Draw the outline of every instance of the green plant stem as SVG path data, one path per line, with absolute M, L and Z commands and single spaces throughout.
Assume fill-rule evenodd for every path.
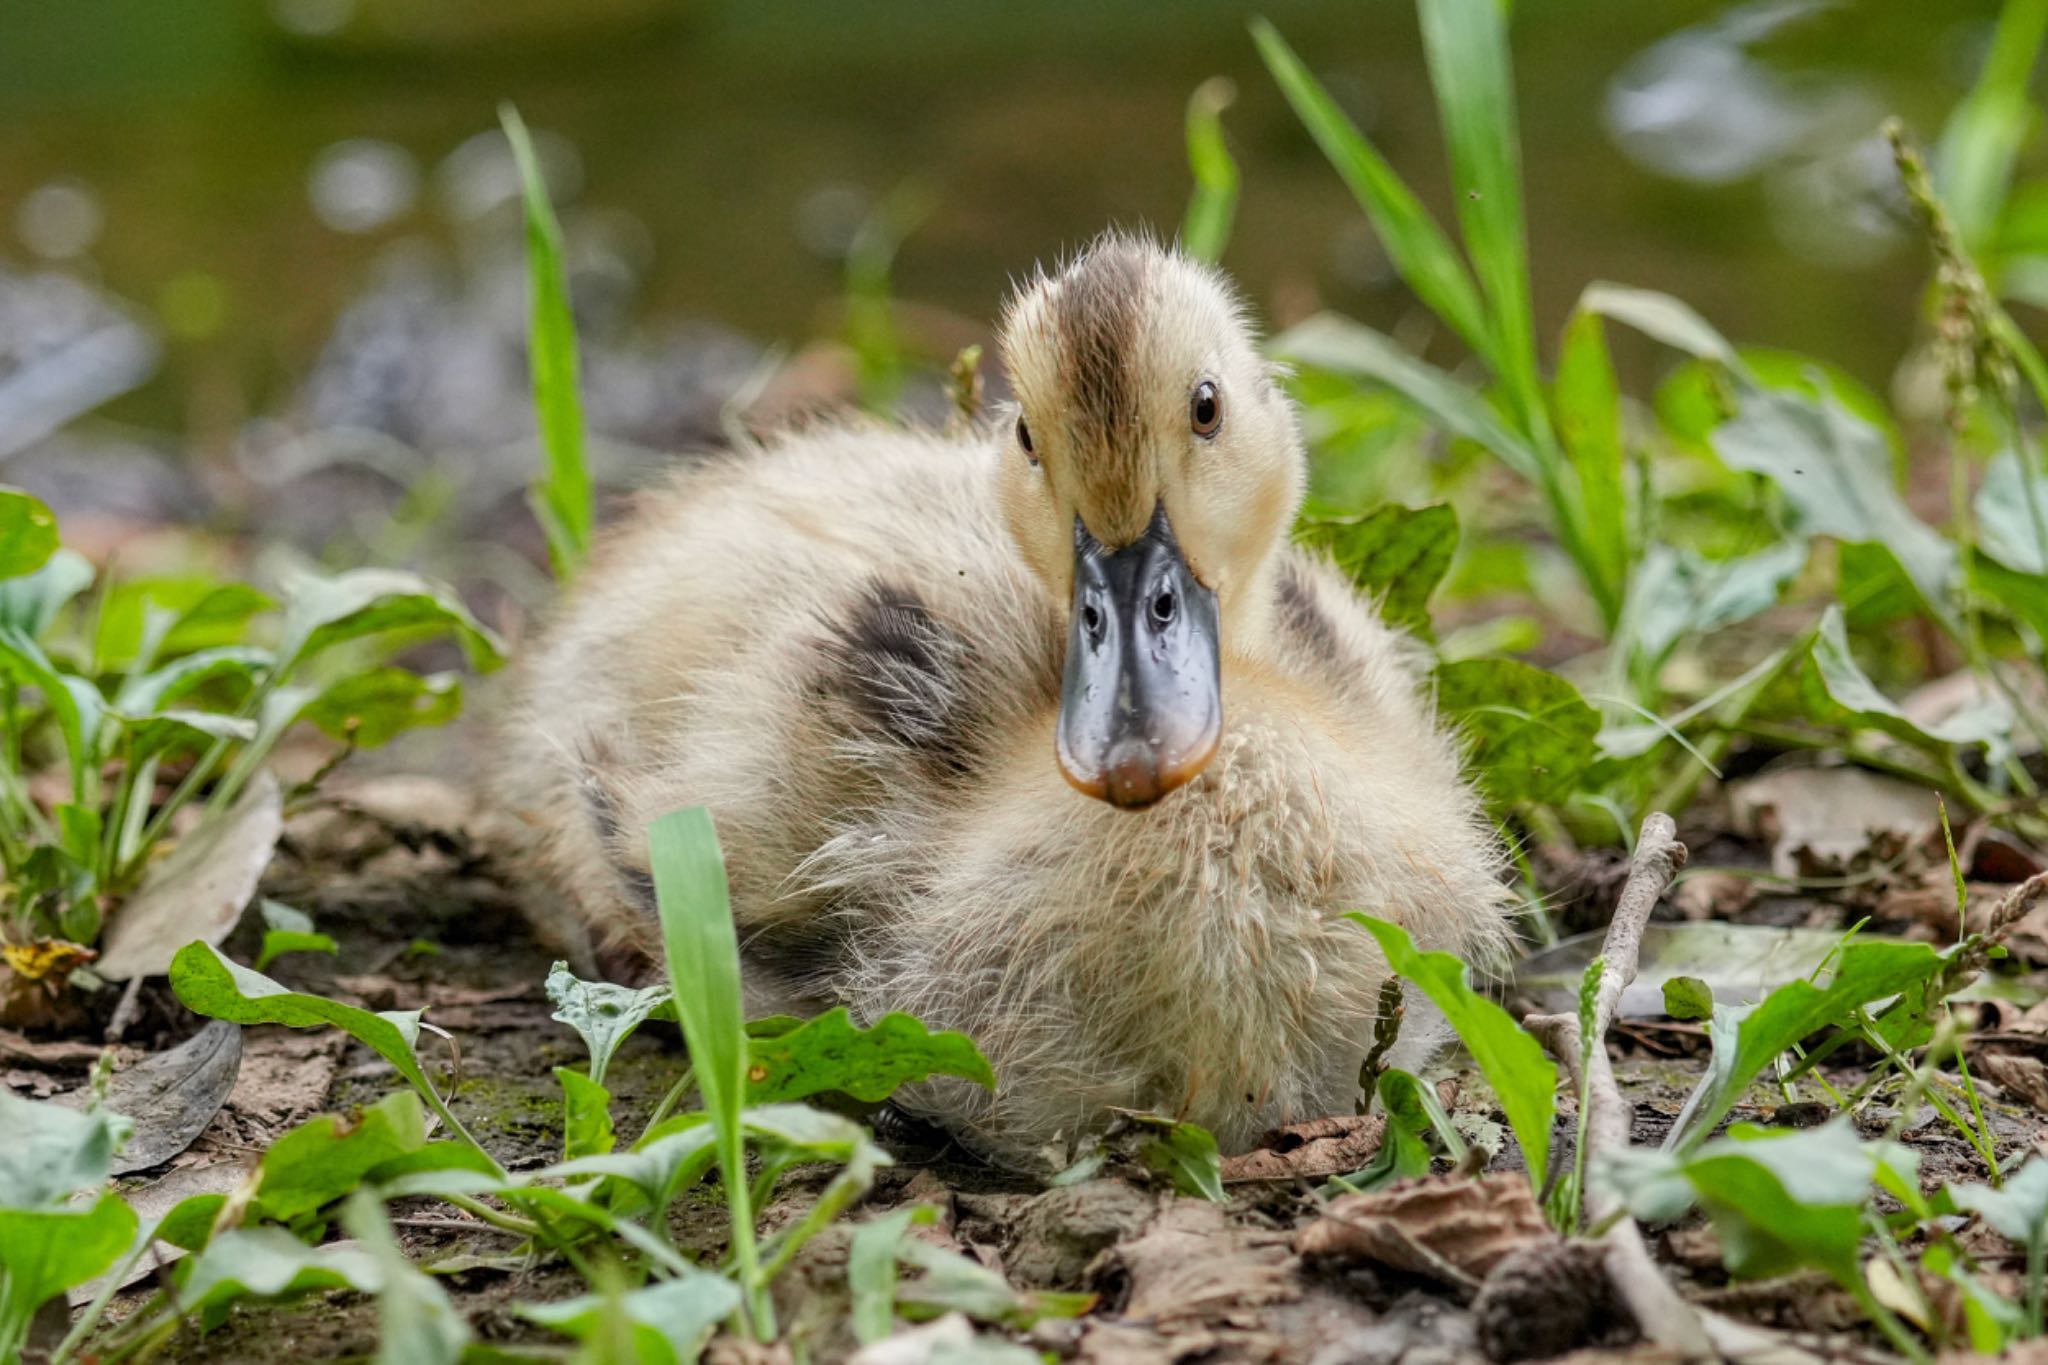
M 1995 1137 L 1983 1109 L 1981 1099 L 1969 1070 L 1964 1050 L 1958 1042 L 1955 1051 L 1955 1058 L 1963 1089 L 1969 1103 L 1977 1134 L 1981 1135 L 1981 1141 L 1972 1140 L 1986 1159 L 1990 1183 L 1994 1186 L 2002 1186 L 2003 1180 L 1997 1158 Z
M 472 1196 L 447 1193 L 435 1197 L 501 1230 L 530 1238 L 540 1238 L 544 1229 L 536 1222 L 496 1208 Z
M 680 1102 L 695 1086 L 694 1068 L 686 1065 L 677 1080 L 662 1097 L 642 1130 L 641 1140 L 669 1115 Z
M 1724 727 L 1730 733 L 1792 748 L 1838 752 L 1857 765 L 1933 788 L 1949 787 L 1980 812 L 1999 809 L 2001 803 L 2000 795 L 1987 789 L 1953 764 L 1947 772 L 1933 770 L 1848 744 L 1841 737 L 1814 733 L 1794 726 L 1760 721 L 1744 721 Z
M 138 1237 L 136 1243 L 105 1276 L 103 1286 L 48 1358 L 47 1365 L 64 1365 L 97 1327 L 109 1304 L 126 1281 L 135 1264 L 154 1244 L 154 1237 Z M 0 1359 L 7 1358 L 5 1351 L 0 1351 Z

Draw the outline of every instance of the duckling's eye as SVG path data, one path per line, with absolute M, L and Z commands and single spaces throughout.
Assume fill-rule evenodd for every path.
M 1026 421 L 1021 414 L 1016 422 L 1016 433 L 1019 444 L 1031 462 L 1034 466 L 1038 464 L 1038 460 L 1035 454 L 1032 438 Z
M 1204 379 L 1192 392 L 1190 408 L 1191 427 L 1196 435 L 1205 438 L 1213 437 L 1220 427 L 1221 415 L 1220 395 L 1215 384 Z

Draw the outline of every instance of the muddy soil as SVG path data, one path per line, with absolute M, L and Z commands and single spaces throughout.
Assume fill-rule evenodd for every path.
M 1303 1254 L 1304 1233 L 1327 1209 L 1321 1174 L 1231 1184 L 1225 1206 L 1179 1197 L 1133 1172 L 1054 1190 L 971 1163 L 931 1133 L 882 1116 L 876 1130 L 898 1158 L 852 1218 L 919 1201 L 941 1210 L 929 1235 L 1026 1287 L 1094 1293 L 1097 1305 L 1079 1320 L 1043 1323 L 1019 1340 L 1058 1359 L 1092 1362 L 1443 1362 L 1585 1351 L 1617 1360 L 1644 1356 L 1625 1314 L 1577 1304 L 1599 1296 L 1562 1263 L 1540 1267 L 1555 1280 L 1538 1301 L 1574 1304 L 1562 1327 L 1543 1312 L 1503 1317 L 1473 1300 L 1477 1277 L 1395 1268 L 1400 1258 Z M 451 788 L 389 782 L 343 809 L 323 808 L 295 820 L 264 893 L 304 909 L 342 945 L 338 956 L 291 955 L 270 970 L 286 983 L 380 1009 L 421 1007 L 448 1038 L 421 1047 L 457 1114 L 509 1169 L 533 1169 L 560 1155 L 560 1096 L 550 1068 L 583 1062 L 576 1035 L 552 1020 L 540 984 L 563 947 L 536 934 L 488 822 Z M 167 1201 L 201 1188 L 229 1188 L 272 1139 L 309 1115 L 374 1102 L 397 1085 L 388 1064 L 338 1036 L 252 1028 L 236 1092 L 192 1150 L 134 1185 Z M 425 1199 L 391 1210 L 407 1251 L 435 1269 L 482 1342 L 512 1358 L 558 1358 L 564 1341 L 518 1319 L 511 1305 L 583 1293 L 581 1278 L 556 1260 L 512 1258 L 514 1239 Z M 1808 1278 L 1729 1286 L 1709 1229 L 1695 1222 L 1659 1234 L 1653 1249 L 1688 1295 L 1730 1314 L 1784 1330 L 1824 1354 L 1867 1352 L 1871 1345 L 1846 1297 Z M 165 1348 L 164 1361 L 308 1362 L 365 1358 L 376 1349 L 376 1305 L 357 1295 L 331 1295 L 287 1307 L 241 1307 L 207 1335 L 188 1325 Z M 1697 1026 L 1631 1026 L 1618 1034 L 1618 1068 L 1642 1144 L 1660 1141 L 1699 1074 L 1706 1052 Z M 844 1224 L 816 1240 L 778 1285 L 782 1321 L 805 1325 L 814 1361 L 847 1357 Z M 676 1031 L 657 1023 L 632 1039 L 609 1072 L 622 1140 L 630 1137 L 673 1079 L 680 1061 Z M 1904 1135 L 1920 1149 L 1925 1182 L 1984 1178 L 1976 1153 L 1932 1113 Z M 677 1244 L 706 1256 L 722 1251 L 725 1214 L 710 1190 L 680 1202 L 672 1219 Z M 2008 1163 L 2040 1140 L 2040 1112 L 1991 1085 L 1991 1112 Z M 1611 878 L 1594 865 L 1558 873 L 1562 913 L 1597 923 Z M 1504 1123 L 1474 1076 L 1450 1069 L 1439 1093 L 1476 1128 Z M 9 1084 L 63 1088 L 80 1063 L 0 1055 Z M 799 1171 L 763 1217 L 773 1227 L 805 1205 L 820 1185 Z M 1738 1111 L 1736 1119 L 1818 1123 L 1825 1105 Z M 1323 1139 L 1305 1129 L 1273 1143 L 1282 1168 Z M 177 1009 L 160 1001 L 137 1028 L 171 1040 Z M 1567 1100 L 1554 1140 L 1568 1160 L 1576 1119 Z M 152 1288 L 147 1278 L 124 1292 L 118 1312 L 131 1310 Z M 229 952 L 251 961 L 254 931 L 246 927 Z M 1875 1133 L 1892 1117 L 1880 1104 L 1860 1118 Z M 1852 1065 L 1830 1077 L 1840 1092 L 1861 1079 Z M 1371 1146 L 1354 1119 L 1331 1129 Z

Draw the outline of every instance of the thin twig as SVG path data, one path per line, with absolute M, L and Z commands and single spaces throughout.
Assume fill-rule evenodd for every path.
M 1644 821 L 1625 886 L 1601 952 L 1605 962 L 1594 1004 L 1595 1045 L 1583 1050 L 1578 1018 L 1569 1014 L 1531 1017 L 1524 1023 L 1582 1084 L 1588 1102 L 1585 1167 L 1590 1170 L 1593 1157 L 1624 1151 L 1630 1146 L 1632 1125 L 1604 1043 L 1623 994 L 1637 974 L 1642 938 L 1649 916 L 1688 857 L 1670 817 L 1658 811 Z M 1604 1237 L 1607 1274 L 1647 1339 L 1691 1359 L 1711 1359 L 1716 1352 L 1700 1319 L 1655 1265 L 1621 1198 L 1602 1182 L 1588 1179 L 1582 1194 L 1586 1227 L 1610 1226 Z M 1585 1057 L 1586 1074 L 1579 1078 L 1580 1058 Z

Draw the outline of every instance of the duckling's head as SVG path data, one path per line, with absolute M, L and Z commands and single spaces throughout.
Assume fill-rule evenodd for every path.
M 1024 558 L 1055 600 L 1071 611 L 1057 750 L 1061 770 L 1076 788 L 1123 807 L 1145 807 L 1202 771 L 1221 736 L 1220 655 L 1259 627 L 1264 571 L 1287 536 L 1302 495 L 1306 470 L 1292 406 L 1258 345 L 1237 293 L 1218 271 L 1143 239 L 1112 234 L 1100 239 L 1058 273 L 1032 279 L 1013 299 L 1002 327 L 1002 347 L 1018 410 L 1006 431 L 1000 490 L 1007 522 Z

